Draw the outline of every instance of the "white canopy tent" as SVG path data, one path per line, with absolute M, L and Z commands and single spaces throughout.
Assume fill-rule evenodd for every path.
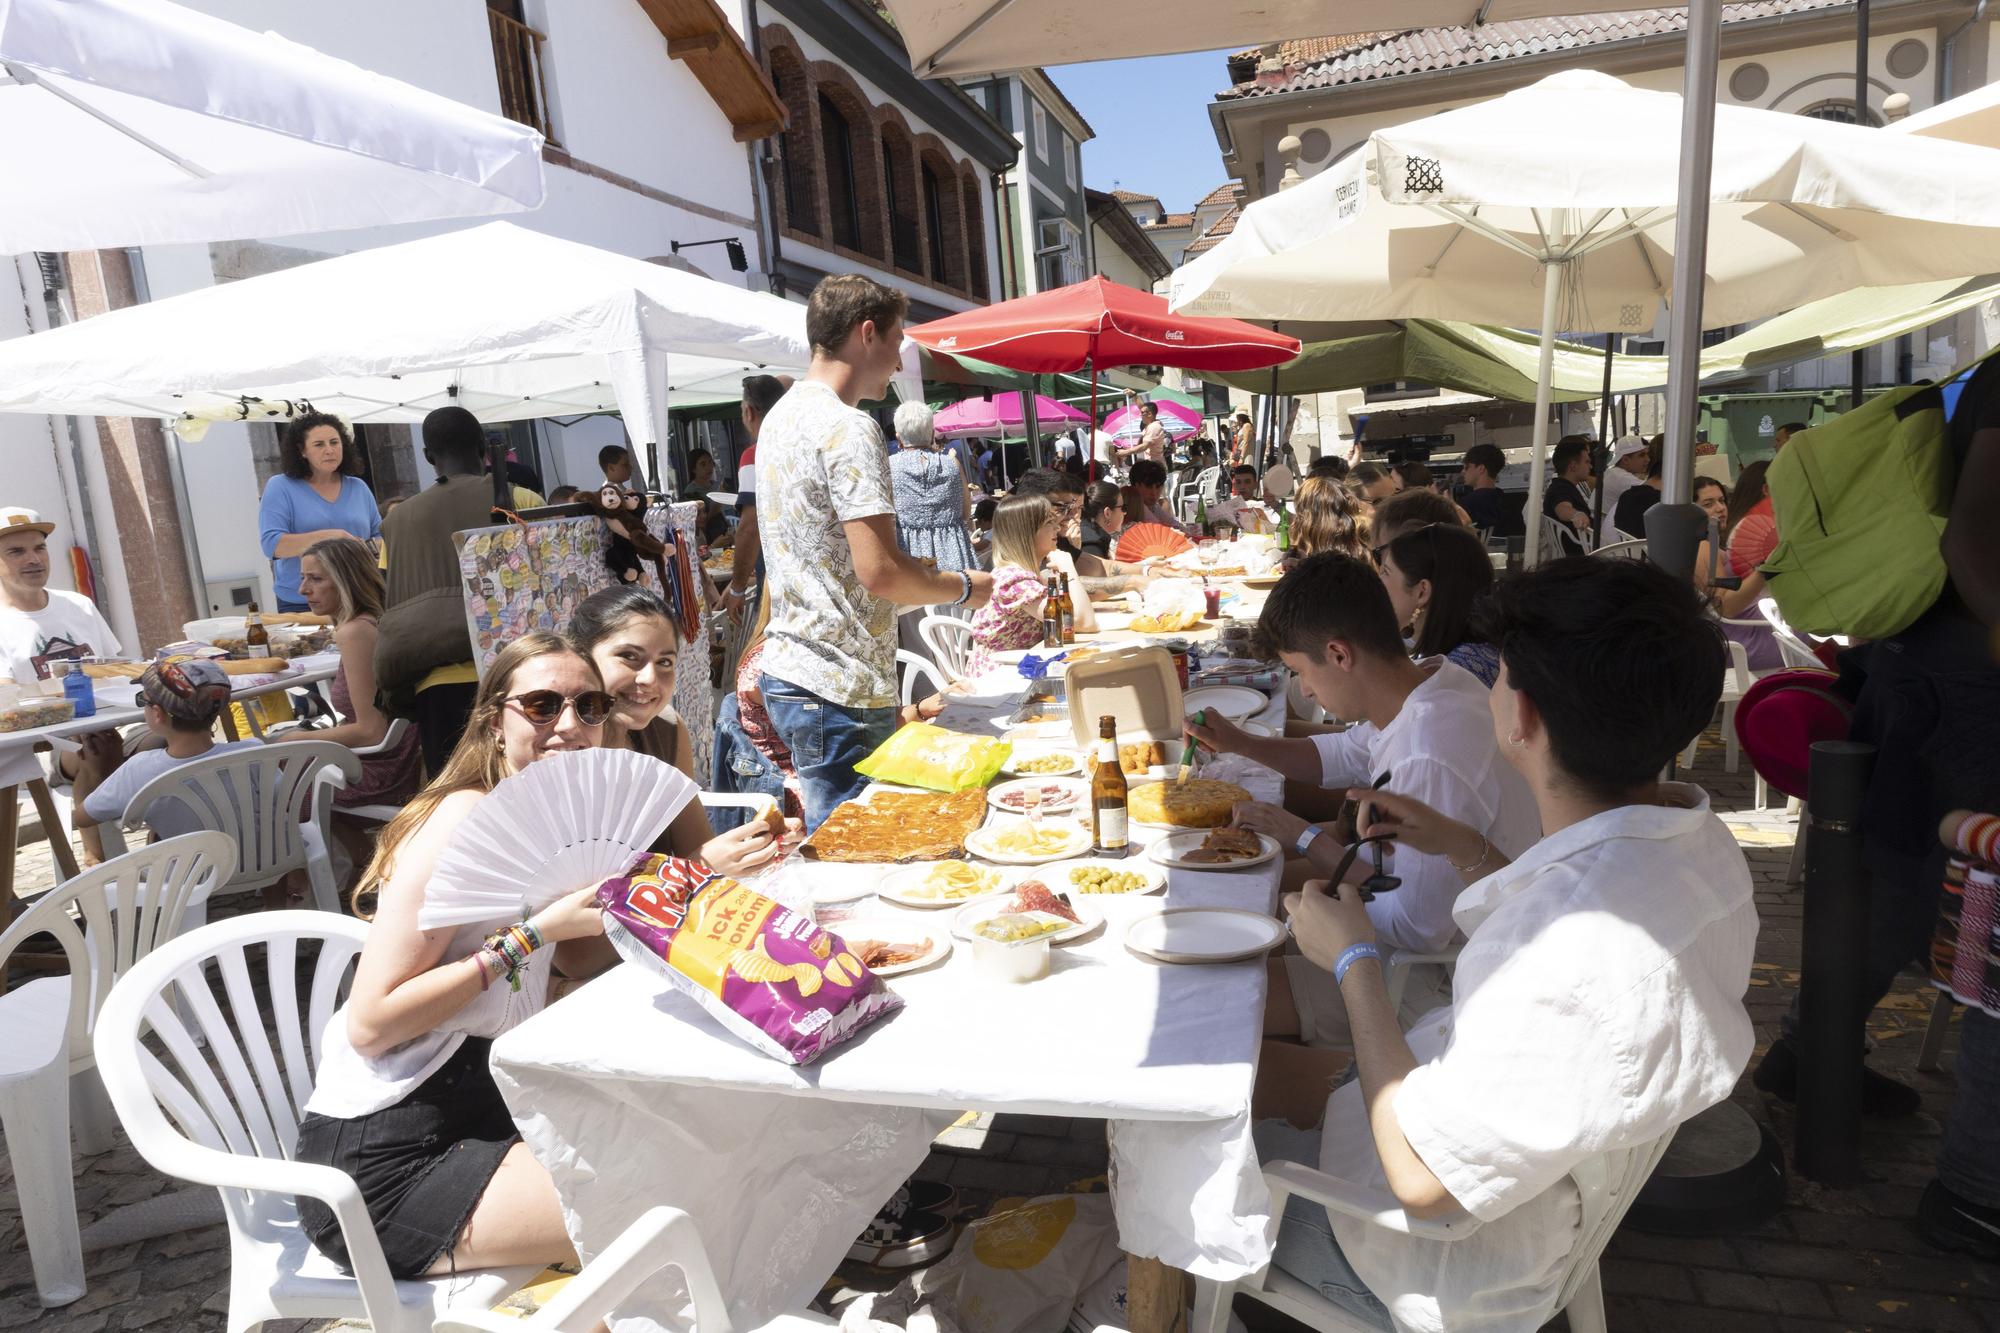
M 1539 329 L 1543 342 L 1529 513 L 1540 513 L 1552 343 L 1558 331 L 1646 331 L 1654 326 L 1677 266 L 1676 176 L 1682 133 L 1680 96 L 1636 88 L 1597 72 L 1572 69 L 1497 98 L 1374 132 L 1358 150 L 1301 185 L 1250 205 L 1225 241 L 1174 275 L 1169 299 L 1178 311 L 1262 319 L 1447 318 Z M 1856 288 L 1955 278 L 2000 267 L 2000 152 L 1751 108 L 1717 107 L 1709 227 L 1717 234 L 1702 266 L 1701 322 L 1713 326 L 1745 322 Z M 1528 553 L 1536 555 L 1540 524 L 1529 522 Z
M 0 411 L 163 418 L 193 439 L 212 421 L 285 417 L 305 402 L 357 422 L 419 422 L 434 408 L 455 403 L 492 422 L 617 410 L 636 446 L 667 440 L 667 411 L 682 401 L 737 394 L 741 375 L 758 371 L 800 373 L 809 361 L 803 305 L 503 223 L 490 225 L 352 254 L 115 311 L 84 322 L 0 343 Z
M 540 207 L 544 197 L 542 136 L 532 128 L 341 61 L 269 33 L 260 34 L 162 0 L 0 0 L 0 181 L 0 253 L 75 250 L 325 232 L 389 223 L 499 214 Z

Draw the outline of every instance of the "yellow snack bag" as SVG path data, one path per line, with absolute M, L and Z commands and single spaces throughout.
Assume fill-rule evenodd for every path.
M 1012 754 L 1011 742 L 955 733 L 928 723 L 915 722 L 904 725 L 865 760 L 855 766 L 858 773 L 877 781 L 950 793 L 988 784 Z

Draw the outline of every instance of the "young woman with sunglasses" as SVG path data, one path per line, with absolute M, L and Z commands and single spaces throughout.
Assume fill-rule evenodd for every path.
M 584 885 L 518 923 L 421 930 L 417 919 L 435 863 L 459 826 L 497 782 L 553 753 L 597 747 L 613 704 L 594 667 L 559 636 L 534 633 L 513 642 L 496 657 L 475 697 L 467 729 L 439 775 L 387 826 L 356 894 L 375 897 L 374 915 L 347 1002 L 327 1026 L 316 1084 L 299 1129 L 294 1160 L 337 1167 L 356 1181 L 391 1273 L 400 1279 L 479 1268 L 575 1261 L 552 1179 L 522 1143 L 488 1068 L 490 1041 L 545 1006 L 553 972 L 588 976 L 615 962 L 594 897 L 598 885 Z M 347 1267 L 350 1241 L 332 1212 L 317 1201 L 300 1198 L 300 1219 L 307 1236 L 326 1256 Z
M 576 649 L 593 663 L 614 703 L 603 729 L 603 745 L 615 748 L 630 748 L 668 763 L 697 780 L 688 733 L 669 713 L 675 686 L 680 639 L 667 605 L 649 589 L 627 585 L 604 588 L 583 601 L 572 618 L 568 637 Z M 762 869 L 781 849 L 769 823 L 757 818 L 717 836 L 699 802 L 689 802 L 670 826 L 657 850 L 703 862 L 720 873 L 735 876 Z

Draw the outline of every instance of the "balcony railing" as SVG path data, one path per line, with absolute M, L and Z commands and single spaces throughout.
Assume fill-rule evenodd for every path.
M 550 144 L 557 144 L 546 86 L 543 46 L 546 39 L 543 33 L 489 7 L 488 16 L 499 87 L 502 115 L 539 130 Z

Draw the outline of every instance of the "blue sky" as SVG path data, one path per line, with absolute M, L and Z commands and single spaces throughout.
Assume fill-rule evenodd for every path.
M 1107 191 L 1118 188 L 1160 196 L 1166 211 L 1189 211 L 1204 194 L 1225 181 L 1219 148 L 1206 111 L 1214 94 L 1228 84 L 1224 50 L 1211 52 L 1050 67 L 1045 71 L 1094 128 L 1097 137 L 1083 146 L 1083 170 L 1088 186 Z

